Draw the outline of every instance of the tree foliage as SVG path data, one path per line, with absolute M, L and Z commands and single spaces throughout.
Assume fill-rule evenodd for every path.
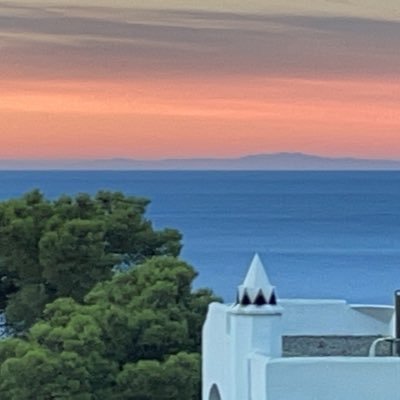
M 191 291 L 191 284 L 196 275 L 192 267 L 174 257 L 158 256 L 150 259 L 128 271 L 118 273 L 110 280 L 98 283 L 84 298 L 82 304 L 70 297 L 58 299 L 46 306 L 42 320 L 33 325 L 24 338 L 13 338 L 0 342 L 0 396 L 1 400 L 56 399 L 95 400 L 99 399 L 124 400 L 200 400 L 200 332 L 205 316 L 207 305 L 216 298 L 207 290 Z
M 118 192 L 99 192 L 93 197 L 86 194 L 80 194 L 75 197 L 63 196 L 53 201 L 47 200 L 37 189 L 19 198 L 0 203 L 0 309 L 5 309 L 7 320 L 16 330 L 23 330 L 32 325 L 41 314 L 46 304 L 60 297 L 71 297 L 79 303 L 95 284 L 111 278 L 115 269 L 136 264 L 152 256 L 163 255 L 178 256 L 181 246 L 181 236 L 176 230 L 168 229 L 158 231 L 153 229 L 151 222 L 144 217 L 148 201 L 142 198 L 128 197 Z

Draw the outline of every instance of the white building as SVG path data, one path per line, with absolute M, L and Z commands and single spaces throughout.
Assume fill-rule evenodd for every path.
M 400 400 L 400 358 L 391 356 L 382 357 L 368 356 L 368 350 L 377 337 L 393 337 L 395 315 L 393 306 L 350 305 L 341 300 L 277 300 L 275 289 L 270 283 L 260 259 L 256 254 L 243 284 L 239 286 L 237 303 L 232 305 L 214 303 L 210 305 L 203 331 L 203 400 Z M 298 343 L 306 343 L 294 357 L 283 348 L 293 343 Z M 340 343 L 340 348 L 330 347 L 330 343 Z

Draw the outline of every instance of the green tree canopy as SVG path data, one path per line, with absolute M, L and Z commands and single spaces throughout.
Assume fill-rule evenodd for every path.
M 144 215 L 149 202 L 142 198 L 128 197 L 118 192 L 99 192 L 94 196 L 80 194 L 75 197 L 63 196 L 55 200 L 47 200 L 37 189 L 21 197 L 0 203 L 0 309 L 5 309 L 7 320 L 16 330 L 23 330 L 32 325 L 41 314 L 46 304 L 60 297 L 70 297 L 80 303 L 84 297 L 96 283 L 110 279 L 115 269 L 122 268 L 136 264 L 150 257 L 160 255 L 178 256 L 181 248 L 181 235 L 174 229 L 154 230 L 151 223 Z
M 216 299 L 209 290 L 191 291 L 191 284 L 197 273 L 189 265 L 173 257 L 159 256 L 150 259 L 128 271 L 118 273 L 110 280 L 98 283 L 84 298 L 82 304 L 71 298 L 60 298 L 47 305 L 43 314 L 43 319 L 32 326 L 25 338 L 12 338 L 0 342 L 0 396 L 1 400 L 55 399 L 95 400 L 99 399 L 120 400 L 200 400 L 200 331 L 205 317 L 208 304 Z

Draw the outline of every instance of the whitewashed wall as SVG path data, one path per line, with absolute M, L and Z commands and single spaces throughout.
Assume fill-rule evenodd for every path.
M 267 365 L 271 359 L 260 354 L 254 354 L 250 356 L 249 365 L 250 387 L 250 392 L 249 399 L 266 400 L 270 400 L 267 397 L 267 375 L 266 373 L 267 369 Z M 292 400 L 297 400 L 296 398 Z
M 249 355 L 257 351 L 280 358 L 282 352 L 281 329 L 281 307 L 276 306 L 263 308 L 252 306 L 244 308 L 228 306 L 215 303 L 210 305 L 206 321 L 203 330 L 203 400 L 209 400 L 210 391 L 214 384 L 218 387 L 222 400 L 250 400 L 250 377 L 249 373 L 250 363 Z
M 398 400 L 400 396 L 400 358 L 359 358 L 341 357 L 339 358 L 326 358 L 270 359 L 266 367 L 266 386 L 257 389 L 260 393 L 265 392 L 267 400 Z
M 210 305 L 206 321 L 203 328 L 202 358 L 203 362 L 202 375 L 203 400 L 209 400 L 209 393 L 214 383 L 218 387 L 222 400 L 226 400 L 231 398 L 232 383 L 234 378 L 233 374 L 230 333 L 230 320 L 227 312 L 228 306 L 220 304 L 214 303 Z
M 393 306 L 352 306 L 341 300 L 280 300 L 279 305 L 283 307 L 280 325 L 275 324 L 277 315 L 262 315 L 256 309 L 252 317 L 252 310 L 235 313 L 231 305 L 211 303 L 203 331 L 203 400 L 209 400 L 209 392 L 213 385 L 217 385 L 222 400 L 344 400 L 348 398 L 352 400 L 400 400 L 400 386 L 391 382 L 387 390 L 391 394 L 397 392 L 397 397 L 373 397 L 370 393 L 378 393 L 372 386 L 379 385 L 380 391 L 391 380 L 396 379 L 400 381 L 400 360 L 396 359 L 328 358 L 304 358 L 299 359 L 279 358 L 279 347 L 275 342 L 283 335 L 391 335 L 393 331 Z M 353 393 L 351 389 L 355 384 L 359 386 L 358 391 L 370 397 L 347 397 L 337 396 L 319 397 L 324 390 L 331 390 L 338 385 L 346 393 Z M 300 391 L 298 396 L 288 395 L 294 390 Z M 315 390 L 308 393 L 306 388 L 315 385 Z M 260 353 L 255 358 L 253 353 Z M 267 359 L 271 355 L 276 358 Z M 351 381 L 353 386 L 347 387 Z
M 389 306 L 352 306 L 341 300 L 287 300 L 283 299 L 278 303 L 284 308 L 283 317 L 283 335 L 381 335 L 385 336 L 392 335 L 393 327 L 392 322 L 393 312 L 393 307 Z

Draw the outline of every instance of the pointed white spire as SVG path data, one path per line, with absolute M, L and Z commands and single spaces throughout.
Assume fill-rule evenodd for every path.
M 256 253 L 252 261 L 244 281 L 242 285 L 239 286 L 239 303 L 243 305 L 250 304 L 256 304 L 260 305 L 267 304 L 276 304 L 275 291 L 269 280 L 262 262 L 258 254 Z

